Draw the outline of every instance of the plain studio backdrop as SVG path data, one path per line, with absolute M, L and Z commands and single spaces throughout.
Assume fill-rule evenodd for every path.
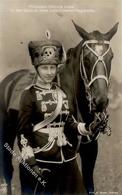
M 71 20 L 73 19 L 77 24 L 89 32 L 96 30 L 104 33 L 113 27 L 116 22 L 119 22 L 118 31 L 111 41 L 111 45 L 113 50 L 114 56 L 112 63 L 112 70 L 111 74 L 115 77 L 118 82 L 122 82 L 122 65 L 121 61 L 122 55 L 122 12 L 121 14 L 122 5 L 121 0 L 73 0 L 20 0 L 1 0 L 0 5 L 0 80 L 7 74 L 13 71 L 23 68 L 32 68 L 30 58 L 28 52 L 28 42 L 32 40 L 38 40 L 45 39 L 45 31 L 49 29 L 52 39 L 56 39 L 62 42 L 66 50 L 77 45 L 82 40 L 76 31 Z M 122 112 L 120 108 L 111 112 L 110 121 L 112 127 L 113 133 L 111 137 L 101 136 L 99 140 L 99 155 L 96 164 L 94 176 L 96 189 L 99 193 L 98 194 L 103 192 L 107 194 L 122 194 L 121 188 L 122 178 L 121 171 L 122 173 L 122 154 L 121 149 L 122 145 L 122 141 L 121 125 L 122 127 L 121 116 Z M 19 188 L 18 182 L 14 181 L 15 189 Z M 14 180 L 18 181 L 18 175 L 14 175 Z M 14 162 L 16 170 L 17 167 L 17 162 Z

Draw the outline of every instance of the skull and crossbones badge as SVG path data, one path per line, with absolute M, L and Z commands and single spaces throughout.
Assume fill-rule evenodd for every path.
M 43 54 L 43 58 L 46 59 L 51 59 L 55 58 L 55 49 L 52 47 L 47 47 L 45 48 L 44 49 Z

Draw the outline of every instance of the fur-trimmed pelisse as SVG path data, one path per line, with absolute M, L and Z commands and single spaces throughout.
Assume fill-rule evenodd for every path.
M 54 65 L 63 64 L 65 62 L 66 58 L 66 53 L 63 46 L 59 41 L 53 40 L 47 40 L 45 41 L 30 41 L 28 45 L 29 51 L 29 53 L 31 57 L 32 64 L 36 67 L 40 65 Z

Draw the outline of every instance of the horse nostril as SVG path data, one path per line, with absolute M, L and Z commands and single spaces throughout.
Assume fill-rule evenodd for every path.
M 95 104 L 97 109 L 100 111 L 102 111 L 107 107 L 108 103 L 108 99 L 104 97 L 97 97 L 95 100 Z
M 94 97 L 92 100 L 92 101 L 96 106 L 96 101 Z

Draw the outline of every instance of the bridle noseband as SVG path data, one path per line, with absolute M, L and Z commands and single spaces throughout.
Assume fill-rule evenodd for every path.
M 93 103 L 92 100 L 90 86 L 98 79 L 103 79 L 106 81 L 107 87 L 109 84 L 109 75 L 107 69 L 106 64 L 104 60 L 104 56 L 109 52 L 110 48 L 110 42 L 105 40 L 106 41 L 102 41 L 102 43 L 109 45 L 108 49 L 101 55 L 100 55 L 93 50 L 88 44 L 90 43 L 91 44 L 99 44 L 101 43 L 97 40 L 88 40 L 84 42 L 82 46 L 82 52 L 80 58 L 80 71 L 81 77 L 84 81 L 85 86 L 87 95 L 87 99 L 89 100 L 90 106 L 90 111 L 91 109 L 91 104 Z M 87 75 L 84 63 L 84 55 L 83 48 L 86 47 L 97 57 L 97 59 L 94 64 L 92 69 L 90 77 L 90 81 L 89 82 L 88 77 Z M 95 68 L 100 60 L 100 63 L 101 61 L 103 65 L 105 70 L 105 75 L 100 74 L 95 76 L 94 75 L 93 77 Z

